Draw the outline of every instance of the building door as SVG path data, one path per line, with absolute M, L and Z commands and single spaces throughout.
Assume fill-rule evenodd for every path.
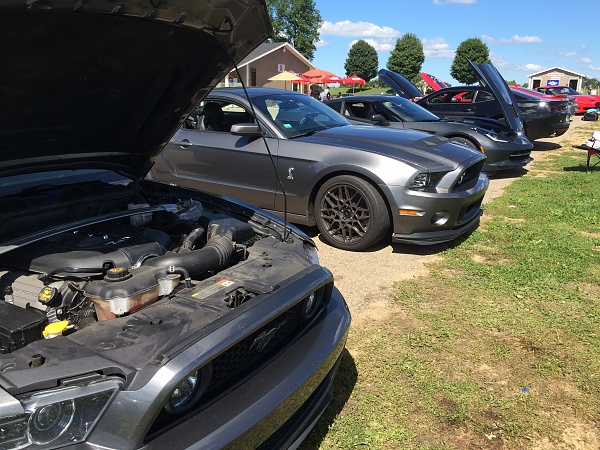
M 569 82 L 569 87 L 575 90 L 578 90 L 578 79 L 570 79 Z

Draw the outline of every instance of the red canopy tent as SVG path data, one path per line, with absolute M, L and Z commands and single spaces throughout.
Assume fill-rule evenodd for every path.
M 352 85 L 353 89 L 353 94 L 354 92 L 354 86 L 357 85 L 362 85 L 366 84 L 366 81 L 362 78 L 355 74 L 351 76 L 346 78 L 345 77 L 341 84 L 348 85 Z
M 324 77 L 330 77 L 328 78 L 334 77 L 341 78 L 330 72 L 324 70 L 318 69 L 313 69 L 301 74 L 311 80 L 309 81 L 314 84 L 322 84 L 328 82 L 323 80 Z

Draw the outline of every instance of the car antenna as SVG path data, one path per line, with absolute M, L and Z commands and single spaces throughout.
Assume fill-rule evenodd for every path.
M 221 41 L 216 35 L 216 32 L 220 31 L 220 27 L 212 30 L 212 35 L 221 47 L 234 67 L 238 78 L 241 82 L 244 93 L 256 122 L 268 154 L 276 176 L 277 182 L 282 191 L 284 202 L 284 209 L 283 214 L 284 228 L 282 241 L 286 241 L 288 239 L 290 231 L 288 227 L 287 212 L 287 195 L 284 188 L 282 180 L 279 173 L 275 162 L 263 130 L 257 116 L 252 102 L 250 99 L 246 86 L 240 73 L 237 65 Z M 230 28 L 227 32 L 232 30 L 233 26 L 229 17 L 226 17 L 223 21 L 229 24 Z

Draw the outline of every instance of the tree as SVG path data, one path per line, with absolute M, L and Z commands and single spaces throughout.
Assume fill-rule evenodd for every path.
M 588 89 L 588 91 L 591 90 L 595 90 L 597 91 L 600 87 L 600 82 L 598 79 L 594 78 L 587 78 L 587 77 L 583 79 L 583 87 Z
M 407 33 L 397 40 L 395 47 L 392 51 L 386 66 L 390 70 L 399 73 L 414 83 L 418 82 L 420 78 L 419 76 L 425 57 L 422 43 L 415 34 Z
M 318 29 L 322 23 L 322 19 L 320 13 L 313 0 L 266 0 L 274 31 L 273 41 L 278 42 L 288 42 L 305 57 L 310 60 L 314 59 L 314 54 L 316 50 L 315 42 L 319 41 L 319 36 Z
M 479 38 L 470 38 L 460 43 L 456 51 L 455 57 L 451 66 L 450 75 L 455 79 L 464 84 L 472 84 L 478 81 L 478 77 L 470 65 L 468 61 L 469 60 L 476 64 L 490 63 L 489 54 L 489 49 L 485 43 Z
M 355 74 L 367 81 L 369 81 L 377 75 L 378 67 L 378 56 L 374 47 L 364 40 L 358 40 L 350 49 L 344 67 L 346 76 L 351 76 Z

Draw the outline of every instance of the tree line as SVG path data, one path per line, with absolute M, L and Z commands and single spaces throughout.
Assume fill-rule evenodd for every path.
M 319 38 L 318 30 L 323 21 L 314 0 L 266 0 L 274 31 L 273 42 L 288 42 L 298 51 L 309 60 L 313 60 Z M 420 73 L 425 57 L 422 43 L 415 34 L 407 33 L 396 41 L 395 47 L 392 51 L 385 66 L 390 70 L 399 73 L 416 84 L 420 84 Z M 489 63 L 489 47 L 480 39 L 475 37 L 465 40 L 458 46 L 450 70 L 450 75 L 460 83 L 473 84 L 479 80 L 467 61 L 470 60 L 476 64 Z M 360 40 L 353 44 L 348 53 L 344 66 L 346 76 L 357 75 L 368 81 L 376 77 L 379 66 L 378 56 L 374 47 L 364 40 Z

